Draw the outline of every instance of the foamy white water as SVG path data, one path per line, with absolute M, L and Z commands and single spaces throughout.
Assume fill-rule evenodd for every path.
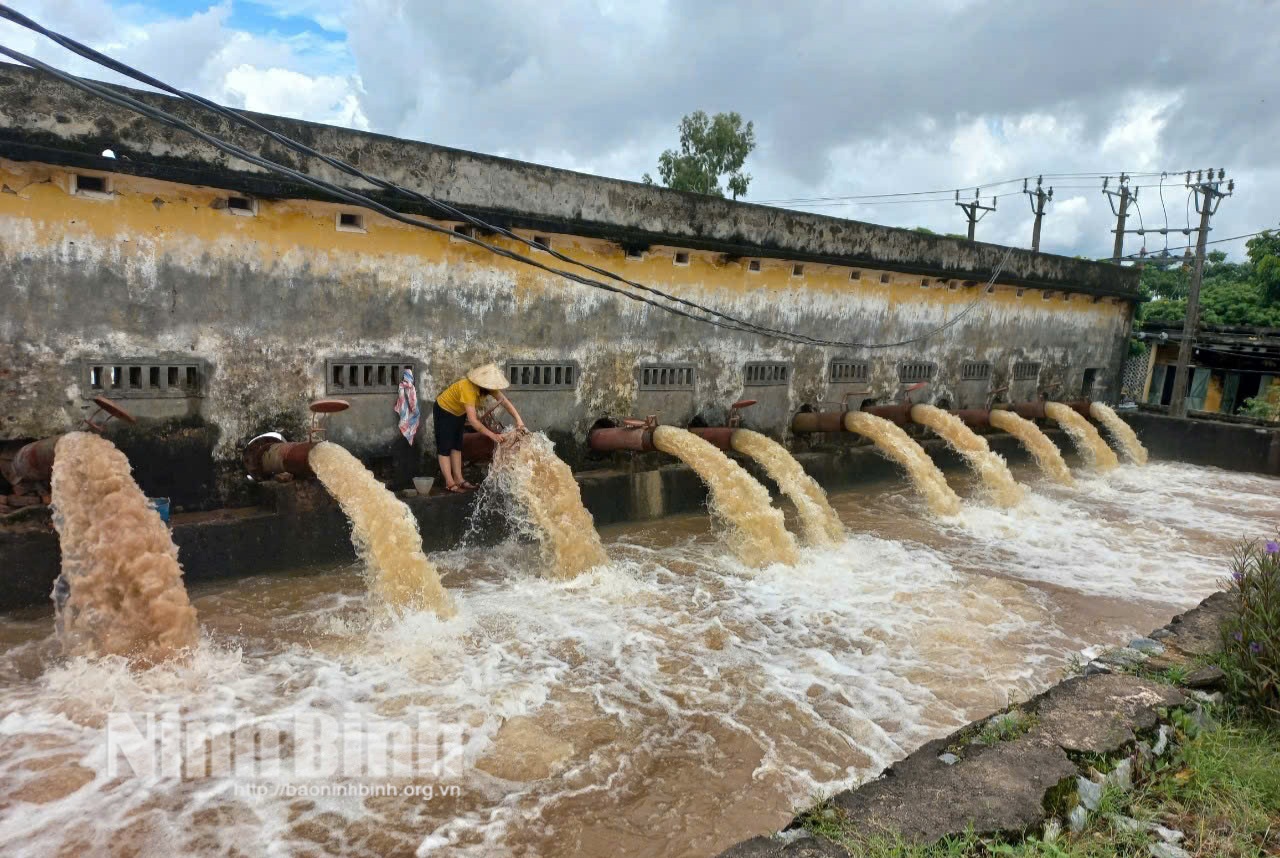
M 925 518 L 909 488 L 882 484 L 831 497 L 850 529 L 870 529 L 834 549 L 801 551 L 799 564 L 750 569 L 730 558 L 701 515 L 603 531 L 612 563 L 567 582 L 547 579 L 522 545 L 432 555 L 459 609 L 452 619 L 416 611 L 397 618 L 368 609 L 361 576 L 353 569 L 235 581 L 193 593 L 205 637 L 191 661 L 133 673 L 119 659 L 60 659 L 49 619 L 0 619 L 0 788 L 7 810 L 0 818 L 0 847 L 7 854 L 95 853 L 105 844 L 142 855 L 315 852 L 330 855 L 436 854 L 708 856 L 749 834 L 782 825 L 796 803 L 865 778 L 927 740 L 1048 685 L 1070 651 L 1147 630 L 1214 587 L 1225 542 L 1236 535 L 1269 533 L 1279 509 L 1275 480 L 1158 462 L 1058 487 L 1026 468 L 1029 502 L 1012 512 L 972 506 L 947 523 Z M 284 724 L 295 713 L 325 712 L 366 719 L 437 718 L 469 730 L 458 796 L 431 799 L 238 795 L 230 778 L 145 783 L 106 777 L 103 720 L 109 711 L 174 711 L 187 721 L 248 715 Z

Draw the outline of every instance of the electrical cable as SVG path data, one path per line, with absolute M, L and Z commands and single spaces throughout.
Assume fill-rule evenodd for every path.
M 1241 235 L 1206 241 L 1206 245 L 1222 243 L 1255 237 L 1267 233 L 1272 233 L 1280 231 L 1280 227 L 1272 227 Z M 1111 257 L 1102 257 L 1095 260 L 1103 262 L 1110 261 L 1151 261 L 1151 257 L 1144 257 L 1131 254 L 1118 259 Z M 1171 251 L 1195 248 L 1194 244 L 1178 246 L 1167 248 Z
M 985 290 L 980 290 L 969 306 L 943 325 L 916 337 L 889 343 L 863 343 L 823 339 L 762 326 L 736 319 L 648 287 L 638 287 L 676 302 L 691 306 L 725 320 L 701 317 L 569 271 L 550 266 L 518 253 L 401 213 L 363 195 L 331 184 L 254 154 L 205 132 L 174 116 L 130 97 L 77 77 L 5 46 L 0 46 L 0 53 L 32 67 L 37 68 L 85 92 L 194 136 L 222 151 L 339 199 L 374 210 L 396 221 L 454 237 L 484 248 L 502 257 L 521 262 L 581 284 L 608 291 L 683 317 L 724 328 L 802 344 L 865 349 L 891 348 L 922 341 L 953 326 L 971 311 Z M 496 232 L 501 229 L 415 192 L 407 192 L 447 211 L 455 212 L 477 227 Z M 24 26 L 29 19 L 0 4 L 0 15 Z M 310 149 L 284 136 L 258 125 L 264 133 L 294 148 Z M 1012 252 L 1009 247 L 987 284 L 995 282 Z M 248 124 L 257 125 L 252 120 L 209 102 L 214 108 Z M 342 169 L 341 162 L 314 152 L 316 156 Z M 370 178 L 373 184 L 394 189 L 399 186 Z M 539 250 L 545 250 L 544 245 L 513 236 Z M 127 68 L 122 64 L 101 55 L 115 69 Z M 631 282 L 600 269 L 622 282 Z M 59 43 L 73 41 L 57 35 Z M 98 54 L 91 49 L 83 48 L 87 54 Z M 41 33 L 45 29 L 31 22 Z

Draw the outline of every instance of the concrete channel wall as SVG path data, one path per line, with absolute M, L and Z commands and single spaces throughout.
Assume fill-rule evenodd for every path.
M 956 407 L 981 406 L 990 390 L 1007 385 L 1015 402 L 1052 390 L 1065 397 L 1113 395 L 1124 358 L 1137 279 L 1133 269 L 713 198 L 276 117 L 256 116 L 270 127 L 601 268 L 736 317 L 849 346 L 798 344 L 708 325 L 502 259 L 460 240 L 438 210 L 380 192 L 378 199 L 429 217 L 445 234 L 414 229 L 369 211 L 315 199 L 317 194 L 27 69 L 0 70 L 0 267 L 0 448 L 75 427 L 95 394 L 119 399 L 143 420 L 130 438 L 134 468 L 170 473 L 167 494 L 191 509 L 252 502 L 234 465 L 244 442 L 262 431 L 281 429 L 295 439 L 315 397 L 344 397 L 353 407 L 330 420 L 330 436 L 383 474 L 396 444 L 395 385 L 401 367 L 413 367 L 423 403 L 479 362 L 496 361 L 517 380 L 511 395 L 530 425 L 580 447 L 596 421 L 657 413 L 664 424 L 719 423 L 735 399 L 757 399 L 746 425 L 782 438 L 793 413 L 806 405 L 895 397 L 906 382 L 929 378 L 929 397 Z M 135 94 L 251 149 L 264 149 L 263 139 L 161 95 Z M 322 164 L 304 163 L 272 143 L 266 153 L 314 175 L 368 191 Z M 552 256 L 494 235 L 484 240 L 552 264 Z M 433 470 L 428 408 L 417 455 Z M 896 348 L 859 347 L 905 340 Z

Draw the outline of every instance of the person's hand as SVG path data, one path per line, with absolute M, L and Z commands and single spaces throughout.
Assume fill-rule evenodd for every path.
M 486 433 L 487 437 L 492 441 L 499 444 L 504 443 L 505 436 L 501 434 L 490 431 Z
M 525 433 L 529 431 L 523 421 L 518 421 L 515 428 L 518 432 Z

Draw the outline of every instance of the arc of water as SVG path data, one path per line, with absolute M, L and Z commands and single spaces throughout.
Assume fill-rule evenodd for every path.
M 365 572 L 370 593 L 383 604 L 398 609 L 431 610 L 444 619 L 456 612 L 452 601 L 441 583 L 437 569 L 423 553 L 417 522 L 411 510 L 374 477 L 360 461 L 343 448 L 331 442 L 320 442 L 309 453 L 309 463 L 319 479 L 338 502 L 351 522 L 353 541 L 366 567 Z
M 941 515 L 956 515 L 961 509 L 961 500 L 950 487 L 941 472 L 921 447 L 898 426 L 889 420 L 863 412 L 851 411 L 845 414 L 844 425 L 847 431 L 859 433 L 871 439 L 882 453 L 905 468 L 912 483 L 934 513 Z
M 794 537 L 786 530 L 783 514 L 772 506 L 768 491 L 740 466 L 709 442 L 685 430 L 668 426 L 660 426 L 653 430 L 653 444 L 660 450 L 680 458 L 694 470 L 708 487 L 712 514 L 729 524 L 728 542 L 740 560 L 748 566 L 760 567 L 775 563 L 794 565 L 799 557 Z
M 1017 438 L 1030 453 L 1041 470 L 1051 478 L 1064 485 L 1071 485 L 1075 482 L 1058 448 L 1034 423 L 1009 410 L 995 409 L 990 412 L 991 425 Z
M 59 534 L 62 556 L 62 579 L 55 591 L 56 627 L 65 653 L 78 656 L 121 655 L 138 664 L 152 664 L 169 659 L 197 644 L 198 636 L 197 616 L 183 584 L 177 549 L 164 523 L 133 479 L 127 459 L 110 441 L 89 432 L 72 432 L 57 440 L 51 481 L 55 527 Z M 58 592 L 66 584 L 65 598 Z
M 943 438 L 951 448 L 962 455 L 968 464 L 981 478 L 991 498 L 1001 506 L 1010 507 L 1020 503 L 1025 497 L 1024 491 L 1011 474 L 1003 458 L 991 451 L 985 439 L 975 433 L 955 415 L 931 405 L 918 404 L 911 407 L 911 420 L 927 426 Z
M 524 517 L 516 523 L 521 529 L 537 540 L 541 547 L 545 566 L 553 577 L 565 579 L 574 577 L 590 569 L 607 564 L 608 557 L 597 533 L 592 516 L 583 505 L 579 486 L 570 469 L 555 453 L 552 442 L 543 433 L 531 433 L 498 447 L 486 482 L 511 496 L 517 503 Z
M 1119 461 L 1115 454 L 1102 438 L 1095 427 L 1073 409 L 1061 403 L 1049 402 L 1045 404 L 1045 415 L 1055 421 L 1066 431 L 1086 464 L 1098 471 L 1108 471 L 1118 467 Z
M 1090 407 L 1090 414 L 1102 424 L 1119 444 L 1129 460 L 1137 465 L 1145 465 L 1149 459 L 1148 451 L 1138 438 L 1132 427 L 1111 408 L 1103 402 L 1091 402 Z
M 782 445 L 759 433 L 744 429 L 736 429 L 731 436 L 731 444 L 733 448 L 760 463 L 786 496 L 793 502 L 799 515 L 806 543 L 810 545 L 827 546 L 837 544 L 845 538 L 844 527 L 820 485 L 806 473 L 800 464 Z

